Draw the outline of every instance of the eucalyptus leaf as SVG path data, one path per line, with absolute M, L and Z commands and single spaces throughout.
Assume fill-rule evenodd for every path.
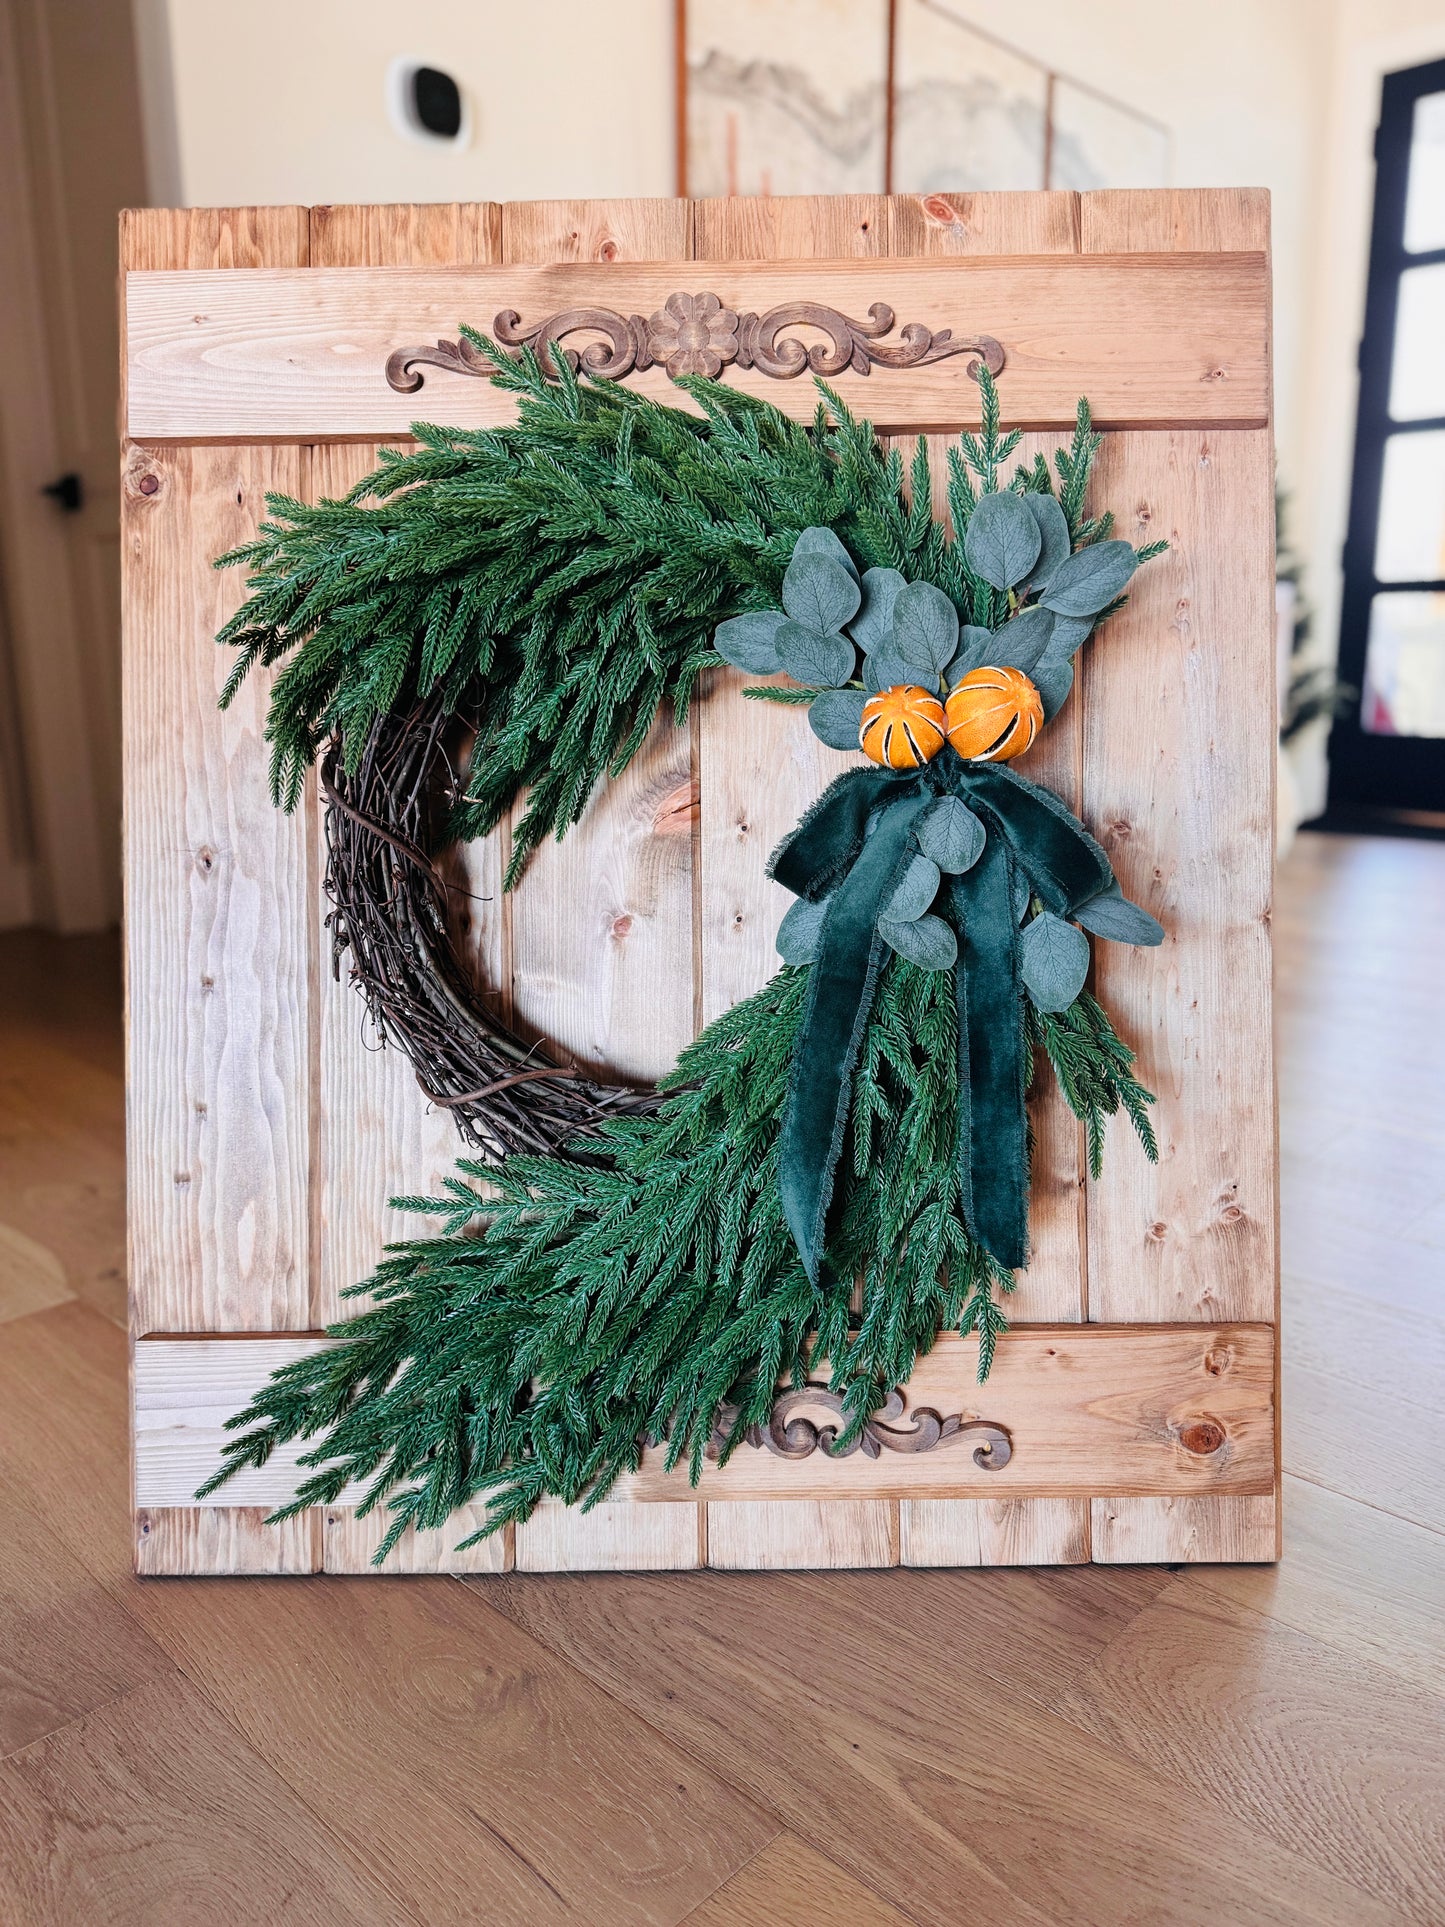
M 939 866 L 926 855 L 919 855 L 912 858 L 882 911 L 882 916 L 887 920 L 905 923 L 916 922 L 930 910 L 936 898 L 941 879 Z
M 1020 976 L 1034 1004 L 1044 1012 L 1064 1011 L 1082 991 L 1091 961 L 1088 938 L 1071 924 L 1045 910 L 1024 926 L 1019 945 Z
M 1137 559 L 1131 545 L 1126 541 L 1114 540 L 1093 544 L 1071 555 L 1055 572 L 1043 598 L 1044 604 L 1061 615 L 1077 617 L 1097 615 L 1120 594 L 1137 568 Z
M 822 927 L 830 899 L 824 898 L 818 901 L 796 900 L 783 917 L 776 938 L 776 950 L 786 964 L 803 965 L 814 961 L 820 946 Z
M 1110 888 L 1076 910 L 1077 921 L 1094 934 L 1106 939 L 1142 947 L 1152 947 L 1162 943 L 1165 934 L 1162 925 L 1148 912 L 1124 897 L 1116 880 Z
M 951 926 L 940 917 L 929 915 L 913 922 L 900 922 L 885 918 L 879 920 L 878 928 L 887 943 L 903 958 L 926 970 L 943 970 L 952 968 L 957 959 L 957 939 Z
M 894 607 L 899 594 L 905 586 L 905 579 L 899 571 L 889 568 L 873 568 L 864 573 L 861 584 L 862 606 L 849 625 L 850 633 L 865 651 L 877 650 L 886 643 L 892 627 Z
M 971 514 L 965 539 L 965 556 L 970 570 L 996 589 L 1005 590 L 1015 586 L 1026 578 L 1040 555 L 1042 540 L 1039 526 L 1023 498 L 1010 490 L 983 494 Z
M 1045 723 L 1051 721 L 1061 708 L 1072 688 L 1074 680 L 1073 663 L 1067 660 L 1057 660 L 1047 657 L 1031 672 L 1031 677 L 1042 701 Z
M 1029 580 L 1032 587 L 1045 588 L 1058 568 L 1070 555 L 1072 545 L 1067 519 L 1060 504 L 1052 494 L 1030 491 L 1020 497 L 1038 525 L 1041 541 L 1040 552 L 1030 572 Z
M 1012 667 L 1029 676 L 1048 650 L 1054 622 L 1053 613 L 1042 606 L 1035 605 L 1021 611 L 993 634 L 991 666 Z
M 856 564 L 846 548 L 831 527 L 814 526 L 802 531 L 794 544 L 793 560 L 802 555 L 820 555 L 843 566 L 855 581 L 859 578 Z
M 784 577 L 782 599 L 785 611 L 795 622 L 825 635 L 838 633 L 858 610 L 861 600 L 860 585 L 853 575 L 839 563 L 825 556 L 806 552 L 791 561 Z
M 951 689 L 966 673 L 990 663 L 989 651 L 993 641 L 993 631 L 981 626 L 967 625 L 960 629 L 958 650 L 945 668 L 944 680 Z
M 779 630 L 777 644 L 782 667 L 798 682 L 813 687 L 830 688 L 844 684 L 853 677 L 856 664 L 854 643 L 839 633 L 825 634 L 795 621 L 786 621 Z
M 827 689 L 812 702 L 809 714 L 810 725 L 815 735 L 825 744 L 838 750 L 856 750 L 859 746 L 862 712 L 866 698 L 865 691 L 851 689 Z
M 931 669 L 935 680 L 958 650 L 959 620 L 953 604 L 945 593 L 930 583 L 915 582 L 905 586 L 897 595 L 893 607 L 892 636 L 887 646 L 890 651 L 921 668 Z
M 939 679 L 936 671 L 921 667 L 896 655 L 890 647 L 878 653 L 865 656 L 863 668 L 864 685 L 870 693 L 897 686 L 922 686 L 935 695 L 938 691 Z
M 920 849 L 943 873 L 960 874 L 972 867 L 982 853 L 986 837 L 984 825 L 975 813 L 958 797 L 942 796 L 932 804 L 919 821 L 916 836 Z
M 714 649 L 730 664 L 751 674 L 769 674 L 781 670 L 782 662 L 778 650 L 778 633 L 787 619 L 780 613 L 770 611 L 731 618 L 719 624 L 714 636 Z
M 1093 631 L 1095 620 L 1094 616 L 1072 617 L 1054 612 L 1054 625 L 1045 660 L 1050 661 L 1065 661 L 1071 659 Z

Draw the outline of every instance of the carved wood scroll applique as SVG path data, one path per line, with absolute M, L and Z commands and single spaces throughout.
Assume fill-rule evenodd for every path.
M 529 324 L 514 310 L 502 310 L 493 318 L 493 338 L 508 349 L 534 348 L 549 358 L 555 343 L 574 372 L 615 379 L 658 366 L 673 380 L 692 374 L 714 378 L 732 364 L 783 380 L 807 374 L 831 377 L 849 370 L 866 377 L 873 367 L 911 369 L 962 354 L 971 356 L 965 372 L 977 381 L 981 365 L 997 376 L 1006 357 L 1000 342 L 985 334 L 955 339 L 951 329 L 933 330 L 918 321 L 902 325 L 892 343 L 882 339 L 895 330 L 895 311 L 883 301 L 871 304 L 868 320 L 858 321 L 825 304 L 801 300 L 779 304 L 761 314 L 727 309 L 715 293 L 674 292 L 650 318 L 599 307 L 566 308 Z M 386 359 L 386 380 L 395 391 L 412 394 L 424 385 L 424 364 L 466 376 L 489 377 L 493 367 L 466 339 L 396 349 Z M 786 331 L 801 327 L 817 330 L 825 339 L 810 344 Z M 573 334 L 595 337 L 580 348 L 564 345 Z
M 997 1471 L 1012 1458 L 1012 1437 L 1006 1428 L 987 1420 L 967 1420 L 956 1414 L 944 1418 L 932 1409 L 920 1407 L 910 1414 L 906 1428 L 892 1423 L 905 1415 L 905 1401 L 900 1389 L 891 1390 L 882 1407 L 868 1418 L 860 1434 L 843 1450 L 836 1449 L 846 1419 L 842 1400 L 823 1386 L 812 1383 L 782 1396 L 774 1404 L 767 1426 L 751 1425 L 743 1436 L 746 1444 L 786 1459 L 804 1459 L 819 1451 L 830 1457 L 845 1458 L 860 1450 L 866 1458 L 877 1459 L 883 1450 L 901 1453 L 921 1453 L 962 1440 L 974 1440 L 972 1458 L 982 1470 Z M 738 1408 L 723 1406 L 707 1449 L 707 1456 L 715 1461 L 732 1433 Z

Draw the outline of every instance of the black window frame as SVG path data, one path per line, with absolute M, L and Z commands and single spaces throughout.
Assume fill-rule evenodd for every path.
M 1445 739 L 1373 734 L 1363 729 L 1361 719 L 1371 607 L 1377 593 L 1445 590 L 1445 578 L 1381 583 L 1374 572 L 1386 440 L 1395 436 L 1445 430 L 1445 416 L 1399 423 L 1390 418 L 1389 402 L 1400 277 L 1407 269 L 1445 263 L 1445 248 L 1410 254 L 1404 248 L 1404 219 L 1415 105 L 1419 98 L 1445 91 L 1445 58 L 1384 76 L 1375 142 L 1376 174 L 1365 318 L 1359 357 L 1359 394 L 1347 535 L 1343 555 L 1344 588 L 1341 608 L 1339 675 L 1356 693 L 1335 720 L 1330 737 L 1329 816 L 1346 818 L 1351 812 L 1445 811 Z

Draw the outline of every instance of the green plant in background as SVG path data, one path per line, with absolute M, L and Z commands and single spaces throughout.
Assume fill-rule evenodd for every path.
M 1294 608 L 1290 650 L 1290 672 L 1283 698 L 1280 732 L 1282 742 L 1289 742 L 1314 721 L 1344 713 L 1359 692 L 1338 679 L 1330 668 L 1304 662 L 1313 624 L 1313 611 L 1302 590 L 1302 566 L 1289 541 L 1286 528 L 1285 496 L 1277 485 L 1275 493 L 1276 581 L 1289 584 L 1294 592 Z

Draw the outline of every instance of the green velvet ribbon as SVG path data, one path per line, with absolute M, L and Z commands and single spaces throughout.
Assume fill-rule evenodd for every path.
M 1026 1265 L 1029 1176 L 1016 872 L 1022 869 L 1031 890 L 1053 913 L 1066 917 L 1113 882 L 1107 855 L 1056 797 L 999 764 L 963 764 L 948 751 L 920 771 L 852 770 L 833 784 L 774 855 L 770 872 L 795 894 L 814 901 L 832 891 L 812 971 L 781 1129 L 779 1182 L 785 1214 L 810 1279 L 821 1273 L 827 1217 L 851 1106 L 853 1073 L 871 1010 L 884 946 L 876 922 L 914 852 L 917 819 L 936 795 L 951 792 L 967 800 L 985 826 L 984 850 L 971 869 L 951 879 L 947 894 L 960 940 L 955 972 L 959 1033 L 959 1106 L 957 1154 L 965 1217 L 975 1237 L 1006 1267 Z
M 1000 1263 L 1014 1269 L 1027 1265 L 1029 1169 L 1024 1040 L 1018 962 L 1018 923 L 1014 899 L 1015 860 L 1012 845 L 992 811 L 973 799 L 987 830 L 983 852 L 971 869 L 951 879 L 951 894 L 960 944 L 954 969 L 958 1022 L 958 1104 L 957 1157 L 964 1217 L 974 1235 Z
M 857 834 L 862 846 L 828 905 L 814 962 L 781 1126 L 779 1183 L 784 1211 L 809 1277 L 816 1283 L 821 1271 L 827 1213 L 851 1105 L 853 1073 L 872 1006 L 884 944 L 876 921 L 912 855 L 914 825 L 932 795 L 921 779 L 913 775 L 906 783 L 869 784 L 873 806 L 872 828 L 855 816 L 861 784 L 837 793 L 832 808 L 808 823 L 810 859 L 827 875 L 834 854 Z M 773 873 L 785 881 L 803 875 L 792 838 L 774 860 Z

